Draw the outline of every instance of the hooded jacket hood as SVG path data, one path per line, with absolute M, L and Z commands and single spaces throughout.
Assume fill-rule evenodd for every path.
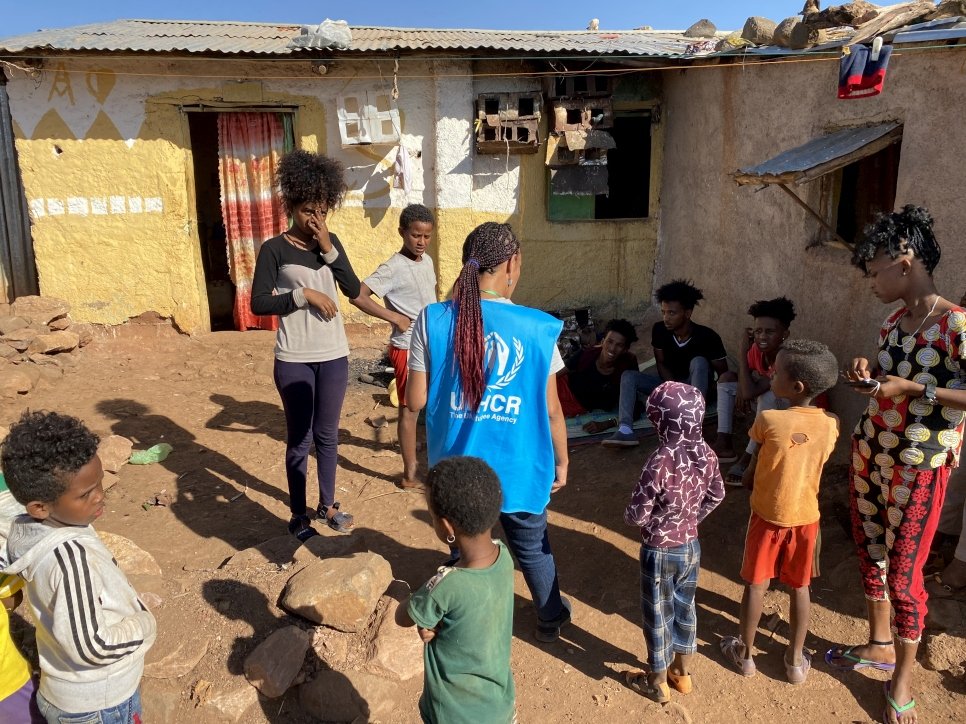
M 66 541 L 81 537 L 97 537 L 92 526 L 51 527 L 24 514 L 16 517 L 11 525 L 7 542 L 8 565 L 4 572 L 18 575 L 28 581 L 32 581 L 37 565 L 58 546 Z
M 691 385 L 670 381 L 662 384 L 655 389 L 648 398 L 646 405 L 646 414 L 656 430 L 662 445 L 687 445 L 703 443 L 702 428 L 705 412 L 705 401 L 699 390 Z

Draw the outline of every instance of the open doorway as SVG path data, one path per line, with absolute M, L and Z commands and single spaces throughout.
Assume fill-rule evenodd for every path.
M 188 118 L 195 184 L 195 198 L 201 256 L 206 284 L 211 327 L 212 331 L 234 330 L 233 311 L 235 288 L 230 278 L 225 226 L 222 214 L 220 194 L 217 113 L 209 112 L 194 112 L 188 114 Z

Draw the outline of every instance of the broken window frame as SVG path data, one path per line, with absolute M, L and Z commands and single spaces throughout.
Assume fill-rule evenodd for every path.
M 474 129 L 476 134 L 476 152 L 482 155 L 533 154 L 539 150 L 540 144 L 539 126 L 542 115 L 543 97 L 540 92 L 491 92 L 478 94 L 476 104 L 476 117 Z M 530 113 L 520 112 L 529 109 Z
M 342 147 L 361 145 L 395 145 L 400 142 L 401 128 L 398 109 L 388 90 L 366 90 L 355 93 L 340 94 L 337 98 L 337 114 Z M 348 99 L 354 100 L 358 111 L 350 113 L 346 108 Z M 379 110 L 379 100 L 384 97 L 388 100 L 388 110 Z M 350 134 L 350 127 L 353 123 L 358 131 Z M 390 124 L 391 131 L 387 133 L 384 129 L 386 123 Z

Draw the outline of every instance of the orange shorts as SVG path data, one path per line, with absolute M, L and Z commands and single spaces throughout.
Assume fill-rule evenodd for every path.
M 408 349 L 404 349 L 398 348 L 390 344 L 388 348 L 388 356 L 394 370 L 397 392 L 400 408 L 406 405 L 406 400 L 405 395 L 408 378 Z
M 740 576 L 749 584 L 760 584 L 774 578 L 794 589 L 809 585 L 812 577 L 819 575 L 818 561 L 820 549 L 820 531 L 818 522 L 800 526 L 784 527 L 768 522 L 752 511 L 749 521 Z

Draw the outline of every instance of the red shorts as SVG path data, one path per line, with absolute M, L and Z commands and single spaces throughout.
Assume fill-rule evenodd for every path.
M 404 349 L 398 348 L 390 344 L 388 348 L 388 357 L 394 369 L 397 393 L 399 401 L 400 409 L 406 405 L 405 391 L 408 379 L 408 349 Z
M 749 584 L 760 584 L 774 578 L 794 589 L 809 585 L 812 577 L 819 575 L 818 561 L 820 548 L 820 535 L 819 522 L 800 526 L 782 527 L 769 522 L 752 512 L 749 521 L 740 576 Z

